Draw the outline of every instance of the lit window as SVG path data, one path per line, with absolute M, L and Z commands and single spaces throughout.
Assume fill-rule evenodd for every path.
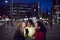
M 36 9 L 33 10 L 36 11 Z

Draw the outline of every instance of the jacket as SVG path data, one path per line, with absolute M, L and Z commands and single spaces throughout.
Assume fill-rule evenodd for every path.
M 44 32 L 39 31 L 35 32 L 35 40 L 46 40 L 45 37 L 45 35 L 46 37 L 45 32 Z

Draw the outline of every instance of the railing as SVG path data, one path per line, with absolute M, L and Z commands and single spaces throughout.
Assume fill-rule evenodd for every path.
M 0 26 L 4 24 L 7 29 L 9 23 L 10 26 L 11 24 L 11 20 L 0 20 Z

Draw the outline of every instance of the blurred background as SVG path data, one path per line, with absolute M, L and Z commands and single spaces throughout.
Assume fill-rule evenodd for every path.
M 45 26 L 47 30 L 46 39 L 49 40 L 60 40 L 60 0 L 0 0 L 0 40 L 13 40 L 14 33 L 19 22 L 21 22 L 23 20 L 28 21 L 26 20 L 30 19 L 34 22 L 38 20 L 40 20 Z

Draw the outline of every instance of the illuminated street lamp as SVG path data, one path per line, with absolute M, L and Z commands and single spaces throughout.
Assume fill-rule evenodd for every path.
M 39 0 L 38 1 L 38 15 L 39 19 L 41 15 L 41 2 L 39 2 Z
M 7 2 L 9 1 L 5 0 L 5 3 L 9 3 Z

